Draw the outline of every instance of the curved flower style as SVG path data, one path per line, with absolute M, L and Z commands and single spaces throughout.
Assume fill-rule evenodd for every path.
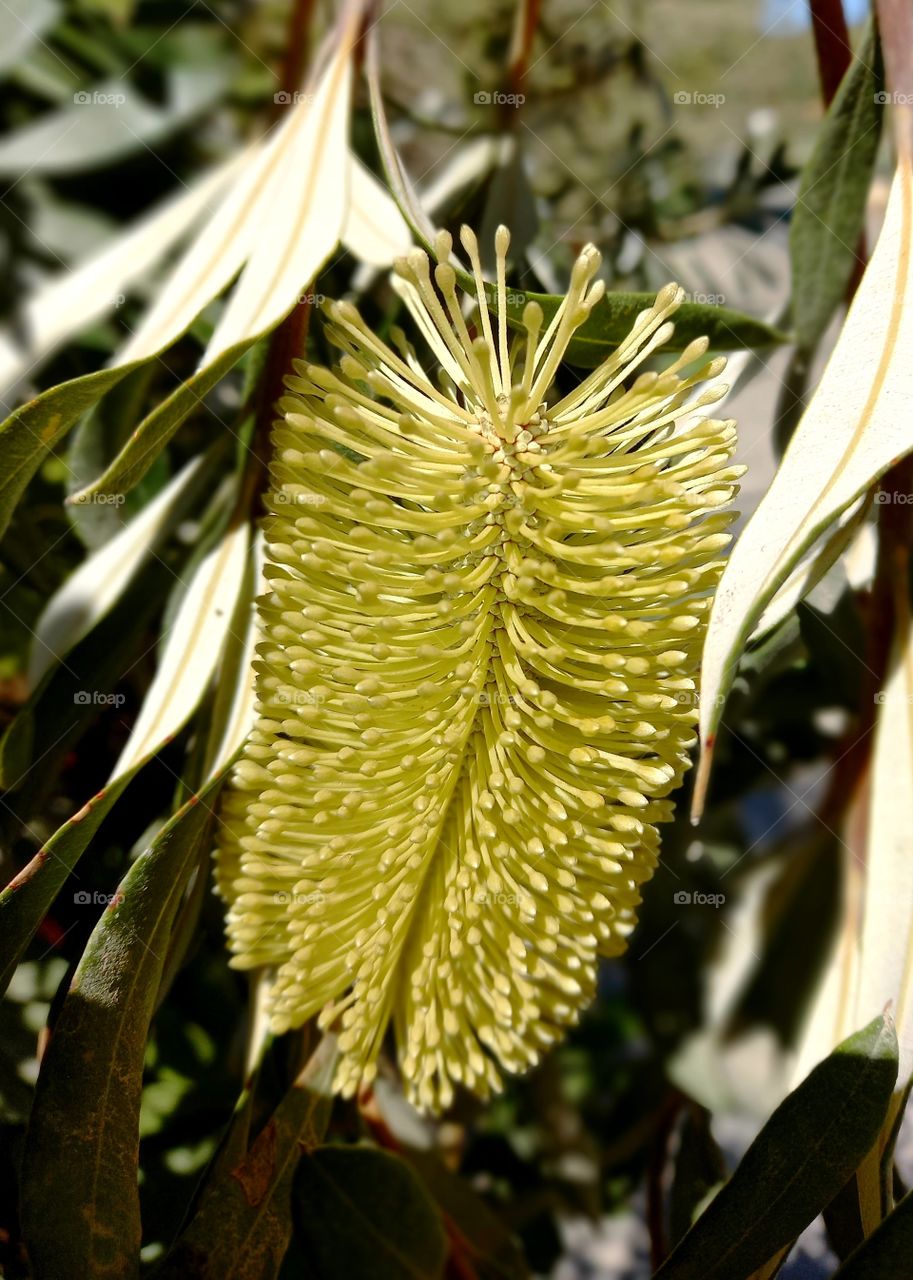
M 340 1030 L 336 1088 L 347 1095 L 372 1078 L 383 1037 L 392 1023 L 409 1096 L 421 1108 L 447 1107 L 456 1081 L 484 1096 L 500 1085 L 500 1069 L 523 1071 L 574 1022 L 595 991 L 598 956 L 621 953 L 658 854 L 657 823 L 667 819 L 694 740 L 695 684 L 702 634 L 732 515 L 725 511 L 741 469 L 728 465 L 736 434 L 732 422 L 680 420 L 723 394 L 718 384 L 691 400 L 693 387 L 720 372 L 723 360 L 702 361 L 707 341 L 696 340 L 664 372 L 633 373 L 669 337 L 682 290 L 667 285 L 608 360 L 558 399 L 552 384 L 570 340 L 603 292 L 597 250 L 587 246 L 575 264 L 567 297 L 547 328 L 537 302 L 526 304 L 520 334 L 508 335 L 505 276 L 507 229 L 497 231 L 497 282 L 491 319 L 474 235 L 463 229 L 477 291 L 472 320 L 465 319 L 447 234 L 439 234 L 436 266 L 418 249 L 397 265 L 396 284 L 440 371 L 433 380 L 401 331 L 387 347 L 348 302 L 328 305 L 329 337 L 345 352 L 336 371 L 299 362 L 279 408 L 266 534 L 270 592 L 260 603 L 257 724 L 224 801 L 217 869 L 236 967 L 272 966 L 271 1025 L 281 1032 L 322 1010 L 320 1023 Z

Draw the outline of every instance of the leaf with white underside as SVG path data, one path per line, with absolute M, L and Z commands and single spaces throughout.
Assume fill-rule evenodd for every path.
M 396 257 L 407 253 L 412 246 L 411 232 L 390 194 L 358 158 L 352 153 L 349 168 L 349 202 L 341 237 L 346 247 L 359 259 L 370 266 L 381 267 L 390 265 Z
M 54 662 L 62 657 L 89 632 L 100 618 L 106 614 L 165 530 L 170 528 L 204 462 L 204 455 L 200 455 L 189 463 L 114 537 L 85 559 L 51 598 L 36 624 L 28 671 L 29 686 L 34 688 Z
M 695 794 L 695 813 L 701 810 L 716 732 L 722 713 L 722 695 L 728 691 L 743 649 L 766 605 L 806 554 L 846 508 L 913 447 L 910 419 L 913 405 L 913 273 L 910 244 L 913 233 L 913 170 L 909 159 L 903 154 L 893 184 L 882 233 L 820 384 L 798 426 L 768 492 L 736 544 L 715 597 L 704 648 L 700 726 L 703 750 Z
M 352 71 L 352 51 L 359 27 L 359 10 L 350 9 L 333 55 L 297 128 L 286 131 L 260 194 L 261 216 L 251 254 L 209 343 L 203 362 L 210 363 L 239 341 L 268 332 L 294 307 L 300 294 L 326 260 L 340 238 L 346 216 L 349 164 L 347 137 Z
M 144 700 L 141 712 L 111 776 L 112 782 L 156 747 L 179 731 L 198 704 L 212 675 L 230 627 L 237 599 L 244 581 L 249 543 L 249 527 L 242 523 L 229 530 L 220 542 L 198 566 L 166 639 L 159 667 Z
M 186 231 L 205 214 L 213 200 L 238 173 L 246 156 L 237 156 L 205 174 L 181 195 L 171 198 L 127 228 L 109 245 L 83 262 L 50 278 L 27 298 L 22 308 L 21 323 L 27 338 L 27 347 L 20 347 L 8 332 L 0 333 L 0 386 L 7 386 L 32 369 L 66 339 L 117 307 L 121 296 L 148 271 L 153 268 Z

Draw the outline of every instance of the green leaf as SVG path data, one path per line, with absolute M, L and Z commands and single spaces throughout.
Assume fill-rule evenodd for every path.
M 28 781 L 40 797 L 57 766 L 92 719 L 97 718 L 104 705 L 114 705 L 111 691 L 124 674 L 142 655 L 148 646 L 146 630 L 175 576 L 166 562 L 157 559 L 145 565 L 106 614 L 77 643 L 48 668 L 38 686 L 14 718 L 0 740 L 0 784 L 7 790 L 19 789 Z M 23 819 L 33 807 L 23 799 L 17 805 L 17 814 Z M 36 762 L 41 761 L 41 774 L 32 772 Z
M 138 483 L 183 422 L 202 403 L 203 399 L 230 369 L 238 362 L 255 340 L 251 338 L 236 344 L 211 363 L 203 367 L 178 387 L 139 424 L 125 445 L 100 477 L 68 499 L 69 503 L 89 502 L 101 494 L 108 495 L 126 493 Z
M 91 841 L 103 821 L 138 770 L 138 768 L 100 791 L 62 826 L 0 894 L 0 934 L 3 938 L 3 955 L 0 964 L 0 996 L 5 991 L 22 956 L 67 878 Z
M 844 77 L 819 130 L 814 150 L 805 166 L 790 231 L 790 247 L 793 282 L 793 319 L 800 347 L 813 351 L 844 297 L 858 259 L 856 250 L 864 227 L 866 202 L 879 146 L 884 108 L 877 98 L 884 81 L 880 47 L 874 22 L 870 20 L 862 45 Z
M 508 1227 L 464 1178 L 454 1173 L 433 1153 L 405 1147 L 402 1155 L 417 1172 L 423 1185 L 436 1200 L 447 1220 L 453 1250 L 467 1259 L 473 1274 L 481 1280 L 522 1280 L 528 1273 L 519 1242 Z
M 49 452 L 85 412 L 92 408 L 105 393 L 143 361 L 117 368 L 103 369 L 55 386 L 15 410 L 0 426 L 0 448 L 3 454 L 3 473 L 0 479 L 0 536 L 4 533 L 18 501 L 31 478 Z
M 875 1141 L 889 1104 L 897 1072 L 897 1042 L 892 1023 L 882 1016 L 842 1043 L 773 1113 L 732 1177 L 657 1272 L 656 1280 L 729 1280 L 750 1275 L 797 1236 L 837 1194 Z
M 290 1200 L 293 1176 L 303 1149 L 316 1146 L 325 1135 L 332 1107 L 330 1088 L 335 1060 L 335 1049 L 331 1039 L 323 1041 L 283 1100 L 263 1126 L 249 1149 L 244 1145 L 241 1159 L 226 1161 L 249 1124 L 251 1097 L 236 1114 L 222 1151 L 216 1159 L 212 1175 L 204 1184 L 197 1210 L 164 1263 L 155 1271 L 155 1280 L 220 1280 L 229 1275 L 236 1280 L 268 1280 L 277 1275 L 291 1236 Z
M 77 91 L 68 104 L 47 112 L 10 133 L 0 143 L 0 176 L 17 177 L 24 171 L 37 174 L 67 174 L 106 165 L 142 149 L 154 147 L 215 103 L 225 93 L 231 69 L 214 63 L 208 66 L 176 67 L 166 76 L 167 100 L 162 107 L 145 99 L 126 77 L 115 77 Z
M 442 1274 L 447 1254 L 447 1241 L 438 1211 L 418 1177 L 405 1162 L 387 1152 L 367 1147 L 327 1145 L 307 1154 L 299 1166 L 294 1182 L 293 1205 L 296 1235 L 319 1276 L 345 1276 L 347 1280 L 430 1280 Z
M 897 1206 L 836 1272 L 833 1280 L 908 1280 L 913 1254 L 913 1192 L 906 1195 Z
M 222 774 L 177 813 L 128 872 L 94 930 L 62 1006 L 38 1078 L 23 1161 L 22 1182 L 22 1230 L 36 1280 L 55 1280 L 64 1275 L 126 1280 L 139 1272 L 140 1220 L 137 1184 L 140 1103 L 146 1042 L 171 929 L 189 875 L 210 832 L 213 802 Z
M 714 351 L 765 348 L 788 342 L 790 336 L 755 318 L 721 306 L 685 302 L 674 313 L 675 330 L 664 350 L 682 350 L 697 337 L 706 336 Z M 587 368 L 597 366 L 627 336 L 638 314 L 653 305 L 656 293 L 640 292 L 609 292 L 597 303 L 588 319 L 576 332 L 569 345 L 566 358 L 572 364 Z M 510 289 L 507 295 L 508 320 L 515 327 L 522 328 L 522 313 L 528 301 L 535 300 L 542 307 L 546 327 L 563 300 L 561 296 Z M 471 278 L 462 272 L 465 286 L 473 288 Z

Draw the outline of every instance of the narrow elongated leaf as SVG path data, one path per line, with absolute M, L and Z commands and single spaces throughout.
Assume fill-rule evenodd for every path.
M 345 222 L 350 164 L 347 140 L 353 47 L 360 25 L 361 5 L 349 5 L 345 12 L 336 49 L 314 92 L 312 102 L 298 104 L 306 108 L 299 128 L 287 130 L 260 195 L 261 216 L 248 261 L 215 330 L 204 357 L 204 363 L 212 362 L 243 340 L 266 333 L 294 308 L 299 296 L 337 244 Z
M 390 265 L 397 256 L 407 253 L 412 244 L 411 232 L 390 194 L 353 153 L 349 161 L 349 200 L 341 237 L 346 247 L 362 261 L 372 266 L 381 267 Z
M 793 317 L 799 345 L 813 351 L 845 294 L 857 260 L 857 248 L 864 226 L 866 202 L 880 140 L 883 106 L 878 96 L 884 85 L 880 49 L 874 22 L 870 20 L 862 43 L 831 104 L 816 139 L 815 147 L 804 169 L 790 231 L 790 249 L 793 279 Z
M 436 1201 L 445 1217 L 453 1248 L 469 1263 L 474 1273 L 484 1280 L 524 1280 L 528 1273 L 519 1242 L 508 1227 L 470 1185 L 466 1178 L 454 1173 L 434 1153 L 405 1148 L 402 1156 L 415 1168 L 423 1185 Z
M 666 345 L 671 350 L 681 350 L 697 337 L 706 336 L 712 349 L 720 351 L 765 348 L 788 341 L 788 336 L 765 322 L 722 306 L 685 302 L 676 310 L 674 333 Z M 595 305 L 589 318 L 576 332 L 565 357 L 573 364 L 583 367 L 593 367 L 601 363 L 629 332 L 637 315 L 652 306 L 655 296 L 651 293 L 609 292 Z M 510 323 L 522 329 L 522 313 L 528 301 L 535 300 L 542 308 L 547 325 L 563 300 L 560 296 L 512 290 L 508 294 L 508 311 Z
M 122 705 L 113 691 L 126 672 L 144 655 L 148 642 L 148 630 L 169 589 L 174 571 L 162 560 L 154 558 L 147 562 L 111 609 L 62 661 L 53 665 L 8 726 L 0 741 L 0 786 L 18 791 L 14 807 L 21 821 L 25 821 L 47 793 L 47 784 L 52 784 L 56 768 L 76 742 L 88 722 L 98 716 L 102 707 Z
M 29 684 L 34 687 L 54 662 L 60 660 L 108 611 L 141 565 L 186 508 L 188 497 L 198 484 L 200 472 L 212 458 L 200 455 L 179 472 L 143 510 L 112 539 L 84 560 L 49 601 L 36 626 L 28 671 Z
M 835 349 L 816 392 L 794 434 L 771 485 L 734 548 L 715 597 L 704 648 L 700 716 L 703 752 L 695 794 L 696 813 L 702 804 L 723 698 L 732 683 L 740 654 L 768 602 L 798 564 L 843 511 L 899 458 L 913 449 L 909 420 L 913 404 L 913 283 L 913 168 L 904 154 L 894 180 L 882 232 Z
M 913 1192 L 906 1195 L 896 1207 L 836 1272 L 833 1280 L 908 1280 L 913 1252 Z
M 0 176 L 17 177 L 24 172 L 48 174 L 80 173 L 97 166 L 111 163 L 133 151 L 156 145 L 212 105 L 223 94 L 233 71 L 215 61 L 190 67 L 176 66 L 167 77 L 167 101 L 160 106 L 145 99 L 127 77 L 114 78 L 77 92 L 68 104 L 46 113 L 9 134 L 0 143 Z
M 131 225 L 99 253 L 41 285 L 22 307 L 21 321 L 28 343 L 23 350 L 9 333 L 0 333 L 0 389 L 10 385 L 27 371 L 33 370 L 58 344 L 117 307 L 128 289 L 154 266 L 195 222 L 199 220 L 224 187 L 236 177 L 243 158 L 235 157 L 198 179 L 189 189 L 172 198 Z
M 155 1271 L 155 1280 L 223 1280 L 227 1275 L 239 1280 L 270 1280 L 277 1275 L 291 1237 L 291 1183 L 303 1149 L 314 1149 L 325 1134 L 332 1107 L 331 1081 L 334 1062 L 333 1041 L 325 1039 L 318 1048 L 291 1089 L 238 1160 L 223 1168 L 225 1161 L 217 1161 L 212 1177 L 205 1182 L 196 1212 L 162 1266 Z M 235 1117 L 234 1125 L 249 1125 L 249 1114 Z
M 93 932 L 60 1011 L 39 1075 L 24 1155 L 22 1179 L 22 1226 L 36 1280 L 58 1280 L 62 1275 L 127 1278 L 139 1274 L 140 1225 L 137 1174 L 140 1102 L 146 1041 L 171 927 L 189 874 L 208 835 L 217 782 L 182 808 L 131 868 Z
M 112 774 L 112 780 L 131 768 L 159 744 L 174 735 L 185 723 L 201 698 L 218 660 L 244 579 L 249 543 L 249 528 L 242 523 L 231 529 L 199 566 L 189 586 L 167 638 L 159 667 L 144 701 L 142 710 Z
M 328 1145 L 307 1153 L 297 1169 L 292 1200 L 296 1234 L 318 1275 L 346 1276 L 346 1280 L 432 1280 L 442 1274 L 447 1252 L 446 1238 L 436 1207 L 413 1170 L 405 1162 L 387 1152 L 371 1148 Z
M 0 894 L 0 929 L 4 941 L 0 974 L 0 996 L 5 991 L 24 953 L 69 875 L 118 799 L 146 761 L 142 763 L 94 796 L 56 832 Z
M 136 486 L 188 416 L 199 408 L 204 398 L 255 342 L 254 338 L 238 344 L 214 362 L 201 368 L 191 377 L 180 385 L 138 425 L 124 447 L 101 476 L 66 499 L 71 505 L 97 500 L 99 496 L 126 493 Z M 123 369 L 137 367 L 135 363 Z
M 778 1107 L 747 1152 L 736 1171 L 656 1274 L 658 1280 L 728 1280 L 752 1274 L 798 1235 L 836 1195 L 874 1142 L 886 1113 L 897 1074 L 897 1043 L 892 1024 L 882 1016 L 845 1041 Z
M 0 449 L 3 453 L 4 463 L 0 477 L 0 537 L 4 533 L 21 495 L 43 460 L 83 414 L 138 364 L 101 370 L 53 387 L 16 409 L 0 426 Z

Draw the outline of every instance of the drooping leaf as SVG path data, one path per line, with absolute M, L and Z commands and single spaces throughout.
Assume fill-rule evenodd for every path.
M 36 1280 L 57 1280 L 61 1275 L 128 1278 L 139 1274 L 140 1227 L 137 1171 L 140 1102 L 146 1041 L 170 931 L 188 876 L 208 835 L 218 780 L 184 806 L 133 865 L 94 930 L 63 1003 L 39 1075 L 24 1154 L 21 1192 L 23 1231 Z
M 20 317 L 28 345 L 22 349 L 9 333 L 0 333 L 0 388 L 10 385 L 27 370 L 33 370 L 58 344 L 117 307 L 130 287 L 159 262 L 177 240 L 201 218 L 215 198 L 238 173 L 242 157 L 235 157 L 197 179 L 187 190 L 165 202 L 123 230 L 109 245 L 82 263 L 44 282 L 23 304 Z
M 706 336 L 712 349 L 720 351 L 765 348 L 788 341 L 788 336 L 765 322 L 722 306 L 685 302 L 676 311 L 674 333 L 666 345 L 671 350 L 681 350 L 697 337 Z M 589 318 L 576 332 L 568 348 L 567 359 L 573 364 L 587 368 L 597 366 L 625 338 L 638 314 L 653 305 L 655 295 L 651 293 L 608 292 L 594 308 Z M 520 329 L 524 308 L 529 300 L 536 300 L 542 308 L 546 325 L 551 320 L 562 300 L 560 296 L 512 289 L 508 294 L 508 312 L 511 323 Z
M 269 331 L 294 308 L 300 295 L 329 256 L 341 236 L 346 216 L 350 164 L 347 142 L 353 47 L 360 28 L 361 4 L 348 6 L 343 12 L 337 46 L 314 90 L 312 102 L 298 104 L 306 107 L 299 127 L 287 130 L 259 197 L 258 208 L 262 211 L 248 260 L 221 316 L 205 353 L 204 363 L 215 361 L 238 343 Z
M 913 1255 L 913 1192 L 909 1192 L 896 1207 L 835 1273 L 834 1280 L 906 1280 L 910 1272 L 910 1260 Z
M 7 135 L 0 145 L 0 175 L 16 177 L 24 171 L 47 174 L 69 174 L 112 163 L 140 148 L 156 146 L 216 102 L 226 88 L 230 71 L 216 62 L 210 66 L 176 67 L 169 73 L 167 100 L 161 107 L 145 99 L 127 78 L 113 78 L 77 92 L 72 102 L 47 113 Z
M 466 1177 L 454 1173 L 434 1153 L 405 1148 L 402 1155 L 416 1170 L 423 1185 L 436 1201 L 445 1217 L 453 1251 L 468 1263 L 479 1280 L 523 1280 L 528 1274 L 519 1242 L 508 1226 L 472 1187 Z
M 318 1275 L 346 1276 L 346 1280 L 431 1280 L 442 1275 L 447 1253 L 446 1236 L 435 1204 L 413 1170 L 404 1161 L 387 1152 L 368 1147 L 327 1145 L 306 1153 L 298 1167 L 293 1188 L 293 1212 L 296 1236 Z
M 200 486 L 201 474 L 212 461 L 211 455 L 201 455 L 194 459 L 132 520 L 113 538 L 84 560 L 49 601 L 35 628 L 28 673 L 29 684 L 34 687 L 53 663 L 58 662 L 109 610 L 145 559 L 154 552 L 162 538 L 186 509 L 192 494 Z
M 846 1040 L 777 1108 L 747 1152 L 737 1170 L 656 1273 L 657 1280 L 727 1280 L 750 1275 L 796 1237 L 834 1197 L 873 1144 L 885 1116 L 897 1074 L 897 1041 L 891 1022 L 880 1016 L 858 1033 Z
M 881 134 L 883 107 L 878 96 L 883 87 L 883 70 L 875 22 L 870 19 L 864 39 L 831 104 L 817 135 L 814 149 L 804 169 L 790 231 L 790 249 L 793 278 L 793 318 L 799 344 L 809 351 L 815 348 L 845 294 L 857 262 L 857 248 L 865 220 L 865 208 Z
M 227 1159 L 237 1144 L 231 1132 L 226 1141 L 229 1145 L 215 1162 L 212 1174 L 204 1183 L 196 1211 L 162 1265 L 155 1271 L 155 1280 L 220 1280 L 228 1275 L 238 1280 L 270 1280 L 277 1275 L 292 1233 L 291 1202 L 292 1180 L 303 1150 L 315 1148 L 325 1135 L 332 1107 L 331 1082 L 334 1053 L 332 1041 L 324 1040 L 278 1107 L 265 1122 L 248 1150 L 245 1143 L 235 1159 Z M 249 1125 L 249 1100 L 243 1114 L 236 1115 L 232 1127 L 240 1129 Z
M 158 744 L 172 737 L 185 723 L 201 698 L 219 658 L 245 577 L 249 545 L 249 527 L 243 521 L 229 530 L 220 542 L 199 565 L 168 633 L 158 669 L 144 700 L 142 710 L 113 771 L 112 780 L 131 768 Z
M 701 690 L 700 725 L 703 751 L 695 795 L 695 812 L 702 804 L 717 729 L 740 656 L 755 625 L 773 595 L 838 517 L 913 445 L 908 419 L 913 405 L 913 363 L 907 357 L 913 346 L 913 264 L 910 247 L 913 236 L 913 164 L 902 154 L 892 188 L 883 229 L 836 346 L 818 388 L 794 434 L 771 485 L 734 548 L 714 600 L 704 650 Z

